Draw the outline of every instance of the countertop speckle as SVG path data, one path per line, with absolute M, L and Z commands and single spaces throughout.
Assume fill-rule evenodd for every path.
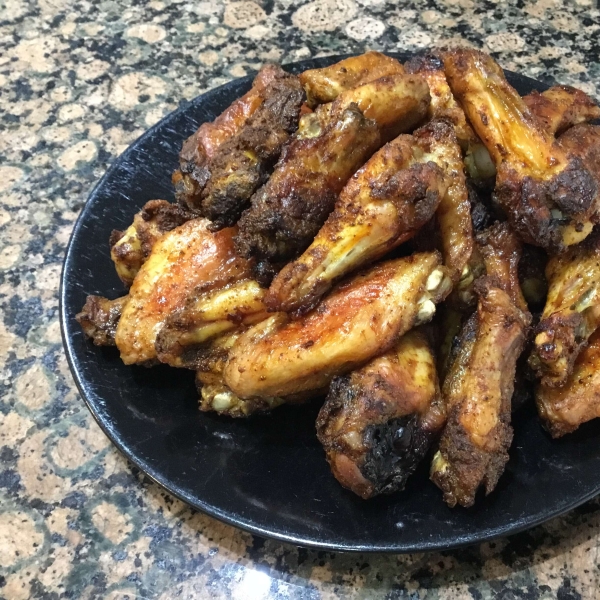
M 0 14 L 0 595 L 8 600 L 35 598 L 231 598 L 240 599 L 329 598 L 512 598 L 573 600 L 599 597 L 600 504 L 598 500 L 526 533 L 458 551 L 403 556 L 334 554 L 303 549 L 257 538 L 193 511 L 155 485 L 124 460 L 97 427 L 76 391 L 62 348 L 58 320 L 58 289 L 62 258 L 73 224 L 92 187 L 115 159 L 141 133 L 182 103 L 215 86 L 255 70 L 265 61 L 289 62 L 313 56 L 366 50 L 415 50 L 435 44 L 461 43 L 491 51 L 504 67 L 541 79 L 575 85 L 600 97 L 600 11 L 591 0 L 488 1 L 460 0 L 409 2 L 366 0 L 147 1 L 81 0 L 4 0 Z

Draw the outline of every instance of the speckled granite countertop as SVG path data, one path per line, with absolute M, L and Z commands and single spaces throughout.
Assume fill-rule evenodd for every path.
M 146 129 L 179 104 L 205 90 L 256 69 L 265 61 L 288 61 L 331 53 L 422 48 L 435 43 L 466 43 L 492 51 L 505 67 L 539 78 L 573 84 L 600 97 L 600 13 L 590 0 L 525 2 L 519 1 L 430 0 L 420 3 L 372 0 L 149 1 L 80 0 L 3 0 L 0 13 L 0 597 L 12 600 L 31 598 L 450 598 L 558 598 L 564 600 L 599 597 L 600 501 L 593 501 L 564 517 L 520 535 L 460 551 L 401 556 L 332 555 L 258 539 L 195 512 L 169 496 L 129 465 L 101 433 L 76 392 L 62 348 L 58 320 L 58 288 L 62 257 L 74 222 L 92 187 L 119 154 Z

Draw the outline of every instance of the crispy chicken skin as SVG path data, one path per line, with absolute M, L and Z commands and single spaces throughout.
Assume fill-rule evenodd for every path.
M 214 339 L 241 329 L 269 317 L 263 302 L 265 291 L 257 282 L 251 279 L 241 279 L 223 286 L 204 291 L 202 286 L 191 294 L 183 307 L 172 312 L 166 319 L 158 334 L 155 344 L 159 360 L 175 367 L 198 369 Z
M 573 371 L 563 386 L 559 388 L 547 386 L 542 383 L 536 388 L 536 401 L 539 413 L 543 423 L 554 439 L 558 438 L 577 429 L 581 424 L 600 416 L 600 329 L 589 338 L 589 343 L 578 356 L 575 362 Z
M 284 79 L 289 76 L 280 66 L 268 64 L 262 68 L 253 82 L 252 88 L 243 96 L 235 101 L 220 115 L 213 121 L 202 124 L 195 133 L 184 142 L 179 157 L 180 169 L 174 172 L 172 180 L 176 190 L 176 196 L 183 205 L 194 205 L 200 202 L 202 192 L 211 174 L 210 163 L 215 157 L 218 149 L 224 142 L 237 135 L 242 131 L 248 120 L 264 102 L 266 97 L 273 89 L 268 86 L 278 79 Z
M 264 90 L 265 100 L 249 118 L 239 132 L 228 139 L 220 145 L 206 167 L 208 175 L 207 181 L 200 191 L 195 186 L 191 192 L 182 186 L 181 181 L 176 182 L 177 198 L 191 209 L 197 211 L 213 222 L 211 228 L 216 230 L 235 224 L 253 194 L 267 178 L 283 147 L 293 132 L 297 129 L 301 106 L 304 100 L 304 93 L 297 77 L 287 74 L 272 81 Z
M 326 103 L 334 101 L 340 93 L 382 77 L 400 74 L 404 74 L 404 68 L 398 60 L 375 51 L 371 51 L 361 55 L 345 59 L 333 65 L 324 68 L 307 70 L 298 76 L 307 93 L 308 103 L 312 106 L 322 103 Z
M 165 233 L 182 224 L 193 217 L 191 213 L 179 205 L 170 203 L 164 200 L 151 200 L 134 216 L 133 223 L 124 231 L 113 231 L 109 242 L 111 249 L 111 256 L 118 275 L 125 285 L 130 286 L 142 265 L 148 257 L 155 242 Z
M 552 387 L 562 386 L 567 381 L 578 353 L 584 348 L 589 337 L 600 324 L 600 232 L 595 232 L 581 244 L 549 259 L 546 269 L 546 276 L 549 287 L 545 306 L 539 323 L 535 331 L 534 347 L 529 363 L 545 386 Z
M 470 247 L 464 249 L 472 240 L 468 198 L 463 175 L 461 154 L 450 125 L 441 120 L 430 124 L 413 135 L 401 135 L 378 151 L 351 179 L 342 191 L 333 211 L 309 248 L 295 261 L 287 265 L 272 282 L 266 302 L 271 309 L 302 313 L 314 307 L 336 280 L 366 263 L 375 260 L 413 236 L 433 215 L 436 209 L 440 212 L 440 224 L 446 234 L 447 242 L 444 246 L 444 256 L 451 255 L 449 263 L 458 263 L 458 274 L 466 262 L 459 254 L 470 255 Z M 466 202 L 466 221 L 452 224 L 451 219 L 465 208 Z M 444 211 L 439 210 L 440 202 L 444 203 Z
M 445 422 L 445 412 L 441 399 L 434 357 L 424 333 L 419 330 L 412 330 L 402 337 L 391 350 L 348 375 L 334 378 L 329 393 L 317 419 L 317 435 L 324 448 L 334 476 L 345 487 L 365 499 L 381 494 L 391 493 L 403 489 L 407 479 L 414 471 L 427 452 L 433 440 Z
M 236 255 L 233 246 L 234 228 L 229 228 L 214 234 L 208 230 L 209 221 L 203 219 L 193 219 L 165 234 L 155 243 L 149 258 L 142 266 L 130 289 L 129 296 L 117 328 L 115 340 L 125 364 L 143 363 L 156 359 L 155 340 L 159 330 L 169 315 L 182 306 L 193 291 L 201 284 L 219 287 L 237 279 L 248 278 L 250 271 L 250 263 Z
M 581 123 L 586 123 L 600 118 L 600 108 L 597 103 L 584 92 L 569 86 L 557 85 L 541 93 L 535 91 L 522 98 L 525 104 L 542 125 L 546 132 L 552 135 L 559 135 L 570 128 Z
M 518 262 L 521 245 L 505 223 L 496 225 L 478 236 L 478 245 L 484 259 L 487 275 L 476 282 L 475 291 L 478 297 L 477 310 L 465 323 L 451 354 L 451 363 L 442 387 L 442 395 L 448 415 L 448 422 L 441 438 L 439 448 L 432 462 L 431 478 L 444 493 L 444 500 L 451 506 L 458 504 L 468 507 L 474 503 L 475 495 L 481 484 L 489 494 L 495 487 L 508 459 L 508 449 L 512 440 L 512 429 L 510 425 L 511 405 L 517 361 L 524 348 L 526 336 L 531 319 L 518 285 Z
M 124 306 L 128 299 L 128 295 L 112 300 L 96 295 L 88 295 L 81 312 L 77 314 L 75 318 L 81 326 L 85 335 L 92 340 L 95 345 L 100 346 L 115 346 L 115 335 L 117 326 Z
M 410 131 L 425 119 L 430 102 L 430 94 L 428 85 L 425 79 L 419 75 L 403 74 L 398 74 L 380 78 L 341 93 L 333 104 L 318 107 L 316 112 L 323 121 L 338 118 L 350 105 L 356 104 L 366 118 L 374 120 L 379 127 L 382 137 L 382 141 L 389 141 L 401 133 Z
M 317 137 L 294 140 L 285 150 L 273 174 L 265 185 L 253 196 L 251 208 L 245 211 L 240 220 L 236 246 L 241 255 L 248 258 L 255 257 L 258 261 L 257 275 L 261 280 L 269 278 L 277 264 L 296 257 L 309 245 L 333 208 L 338 195 L 350 177 L 371 155 L 380 145 L 380 133 L 375 122 L 365 118 L 356 106 L 350 106 Z
M 346 373 L 363 364 L 374 356 L 387 351 L 399 337 L 414 325 L 430 320 L 435 312 L 435 304 L 444 298 L 449 289 L 439 253 L 431 252 L 381 263 L 337 286 L 316 309 L 295 321 L 290 321 L 284 313 L 278 313 L 242 334 L 232 349 L 224 374 L 225 383 L 241 398 L 253 396 L 281 396 L 326 387 L 335 376 Z
M 579 242 L 589 234 L 592 228 L 590 218 L 595 209 L 594 202 L 596 187 L 594 180 L 579 158 L 570 156 L 554 141 L 554 137 L 545 131 L 515 90 L 508 84 L 501 69 L 490 56 L 476 50 L 458 49 L 442 53 L 446 74 L 452 91 L 462 107 L 475 131 L 485 145 L 496 164 L 497 172 L 495 195 L 497 201 L 505 210 L 513 228 L 524 241 L 554 251 Z

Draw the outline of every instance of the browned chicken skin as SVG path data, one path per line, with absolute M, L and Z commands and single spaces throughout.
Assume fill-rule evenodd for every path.
M 440 220 L 447 238 L 444 248 L 445 266 L 458 267 L 459 275 L 466 261 L 461 255 L 470 256 L 472 242 L 468 197 L 465 185 L 460 152 L 450 124 L 437 120 L 412 135 L 401 135 L 378 151 L 351 179 L 341 193 L 334 210 L 304 254 L 281 271 L 271 285 L 266 302 L 271 309 L 289 312 L 304 312 L 312 308 L 340 277 L 371 261 L 375 260 L 413 236 L 433 215 L 441 203 L 445 203 Z M 466 220 L 451 222 L 461 201 L 466 202 Z
M 595 232 L 582 243 L 557 256 L 551 257 L 546 267 L 546 276 L 549 287 L 545 307 L 535 333 L 534 347 L 529 363 L 546 387 L 559 387 L 566 383 L 578 354 L 585 346 L 589 337 L 600 324 L 600 232 Z
M 438 252 L 418 254 L 381 263 L 337 286 L 316 309 L 295 321 L 290 321 L 284 313 L 279 313 L 242 334 L 233 347 L 224 374 L 225 383 L 241 398 L 253 396 L 281 396 L 325 387 L 335 377 L 362 365 L 372 357 L 389 349 L 399 337 L 414 325 L 429 321 L 435 312 L 435 305 L 444 298 L 450 289 Z
M 595 101 L 582 91 L 569 86 L 557 85 L 541 93 L 535 91 L 523 97 L 523 101 L 549 134 L 557 136 L 575 125 L 588 122 L 600 118 L 600 108 Z
M 478 237 L 478 244 L 483 256 L 488 274 L 477 282 L 475 288 L 478 298 L 477 310 L 463 326 L 448 373 L 441 388 L 448 415 L 448 422 L 441 438 L 439 449 L 432 462 L 431 478 L 443 491 L 445 501 L 450 505 L 472 506 L 476 492 L 482 484 L 489 494 L 495 487 L 508 459 L 508 449 L 512 440 L 512 429 L 510 425 L 511 405 L 517 361 L 524 347 L 531 318 L 528 312 L 522 308 L 525 304 L 518 285 L 518 260 L 520 253 L 519 243 L 506 224 L 497 224 Z
M 172 204 L 164 200 L 151 200 L 135 215 L 131 226 L 123 232 L 113 231 L 109 242 L 111 247 L 111 257 L 114 263 L 117 273 L 125 285 L 130 286 L 142 265 L 148 257 L 155 242 L 165 233 L 191 219 L 194 215 L 177 204 Z
M 591 231 L 591 217 L 595 210 L 594 201 L 596 186 L 594 179 L 578 157 L 569 156 L 543 128 L 517 93 L 507 82 L 501 69 L 490 56 L 475 50 L 459 49 L 442 53 L 446 73 L 451 89 L 467 115 L 472 126 L 487 148 L 497 167 L 495 198 L 506 212 L 513 228 L 524 241 L 554 251 L 559 251 L 584 239 Z
M 349 178 L 380 145 L 380 136 L 376 123 L 365 118 L 357 107 L 351 106 L 344 111 L 339 119 L 334 119 L 318 137 L 297 139 L 288 146 L 270 179 L 253 197 L 251 208 L 244 212 L 239 223 L 240 230 L 236 240 L 236 247 L 242 256 L 257 258 L 258 264 L 257 277 L 268 278 L 277 264 L 295 257 L 308 246 L 330 213 L 339 193 Z
M 432 441 L 445 422 L 445 411 L 441 400 L 434 358 L 425 334 L 418 330 L 412 330 L 402 337 L 391 350 L 348 375 L 334 379 L 317 421 L 317 435 L 324 448 L 334 476 L 344 486 L 366 499 L 382 493 L 390 493 L 403 489 L 406 481 L 426 454 Z
M 404 73 L 404 69 L 401 63 L 395 59 L 378 52 L 371 51 L 361 55 L 345 59 L 333 65 L 324 68 L 307 70 L 298 76 L 306 91 L 309 104 L 313 106 L 317 104 L 332 102 L 343 92 L 382 77 Z
M 76 315 L 76 319 L 81 326 L 85 335 L 92 340 L 95 345 L 100 346 L 115 346 L 115 335 L 117 326 L 124 306 L 129 297 L 125 296 L 112 300 L 96 295 L 88 295 L 81 312 Z
M 195 133 L 184 142 L 179 156 L 180 168 L 173 175 L 173 182 L 179 202 L 185 205 L 193 205 L 198 203 L 202 192 L 211 174 L 209 164 L 216 154 L 218 149 L 223 143 L 239 133 L 243 128 L 247 121 L 265 101 L 268 86 L 277 79 L 289 77 L 279 66 L 270 64 L 264 66 L 257 75 L 253 82 L 252 88 L 243 96 L 235 101 L 213 121 L 202 124 Z
M 600 330 L 596 330 L 589 340 L 589 344 L 581 351 L 576 360 L 571 374 L 563 386 L 558 388 L 540 384 L 536 391 L 536 400 L 540 416 L 545 426 L 555 439 L 575 430 L 583 423 L 600 416 Z

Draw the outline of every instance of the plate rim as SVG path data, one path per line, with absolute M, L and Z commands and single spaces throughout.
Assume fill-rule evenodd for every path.
M 125 159 L 134 152 L 139 143 L 151 135 L 168 121 L 184 113 L 195 103 L 210 96 L 217 96 L 219 92 L 235 83 L 250 82 L 255 75 L 246 75 L 210 89 L 183 103 L 176 109 L 166 115 L 132 142 L 123 153 L 113 159 L 112 163 L 90 191 L 72 229 L 62 262 L 59 291 L 59 320 L 63 347 L 71 374 L 81 397 L 97 424 L 121 455 L 153 482 L 190 507 L 231 526 L 260 537 L 298 546 L 324 551 L 337 552 L 399 554 L 453 550 L 494 540 L 504 536 L 511 536 L 540 525 L 569 512 L 600 494 L 600 478 L 596 487 L 573 502 L 569 502 L 526 522 L 520 519 L 515 523 L 495 527 L 484 535 L 470 534 L 459 536 L 451 543 L 438 543 L 424 540 L 419 544 L 398 542 L 392 545 L 325 543 L 292 534 L 269 530 L 246 519 L 241 515 L 234 517 L 218 508 L 200 501 L 164 478 L 141 457 L 136 455 L 105 422 L 88 396 L 79 370 L 76 365 L 74 345 L 68 334 L 69 325 L 65 307 L 67 286 L 65 281 L 68 264 L 72 257 L 74 242 L 93 206 L 96 193 Z M 299 69 L 305 64 L 314 65 L 315 60 L 333 63 L 357 54 L 350 53 L 321 56 L 281 64 L 285 68 Z M 527 80 L 539 87 L 548 88 L 549 84 L 509 70 L 505 72 Z M 420 52 L 383 52 L 400 60 L 406 60 Z

